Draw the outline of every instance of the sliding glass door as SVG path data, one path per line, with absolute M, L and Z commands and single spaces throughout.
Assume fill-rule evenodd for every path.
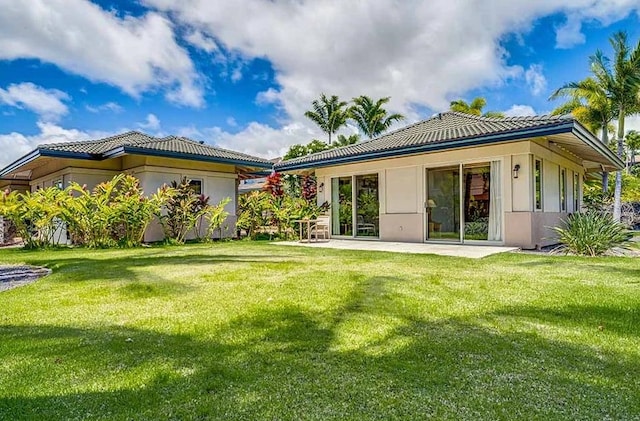
M 430 241 L 454 241 L 454 242 L 479 240 L 498 241 L 502 240 L 502 215 L 500 161 L 491 162 L 432 169 L 427 170 L 427 199 L 425 203 L 426 219 L 426 238 Z
M 353 210 L 352 206 L 353 200 L 352 177 L 339 177 L 332 180 L 331 194 L 332 198 L 331 202 L 332 206 L 332 235 L 353 236 Z
M 353 176 L 331 178 L 332 232 L 334 236 L 379 237 L 379 193 L 378 174 L 368 174 Z
M 356 236 L 361 237 L 378 237 L 379 225 L 379 215 L 378 174 L 373 174 L 369 175 L 359 175 L 355 177 L 356 187 Z
M 489 164 L 469 167 L 465 166 L 463 170 L 464 188 L 464 200 L 463 204 L 464 216 L 464 240 L 488 240 L 488 231 L 490 204 L 490 186 L 491 178 Z
M 459 166 L 447 168 L 427 170 L 427 199 L 425 208 L 427 215 L 426 232 L 426 236 L 428 240 L 439 241 L 460 241 L 460 177 Z

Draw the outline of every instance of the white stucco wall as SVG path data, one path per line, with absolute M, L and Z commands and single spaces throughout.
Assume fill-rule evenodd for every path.
M 209 204 L 217 204 L 227 197 L 232 200 L 224 207 L 229 214 L 222 228 L 222 237 L 231 237 L 235 236 L 236 208 L 236 175 L 227 173 L 213 173 L 194 170 L 186 170 L 158 167 L 141 167 L 133 170 L 134 175 L 139 178 L 145 194 L 153 194 L 164 185 L 172 182 L 181 180 L 185 176 L 191 180 L 202 180 L 202 191 L 204 195 L 209 197 Z M 150 242 L 159 241 L 164 238 L 163 230 L 159 222 L 155 221 L 150 224 L 145 235 L 145 241 Z M 213 237 L 219 237 L 218 232 Z M 188 238 L 194 238 L 191 234 Z

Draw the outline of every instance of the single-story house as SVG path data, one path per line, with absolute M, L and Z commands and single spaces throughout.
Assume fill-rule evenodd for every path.
M 490 118 L 451 112 L 445 112 L 369 141 L 313 154 L 275 164 L 275 171 L 316 175 L 318 186 L 318 201 L 331 203 L 332 237 L 374 239 L 388 241 L 499 244 L 532 249 L 556 243 L 554 232 L 549 227 L 556 226 L 569 214 L 582 208 L 583 181 L 588 173 L 620 170 L 624 164 L 597 138 L 570 116 L 545 116 Z
M 224 235 L 231 236 L 235 234 L 237 190 L 240 179 L 271 171 L 273 163 L 267 160 L 237 152 L 214 147 L 184 137 L 170 136 L 159 138 L 135 131 L 97 140 L 39 145 L 35 150 L 0 170 L 0 189 L 34 190 L 54 186 L 65 188 L 73 181 L 90 189 L 120 173 L 125 172 L 133 175 L 139 179 L 145 194 L 151 194 L 165 184 L 188 177 L 196 191 L 210 197 L 210 203 L 217 203 L 228 196 L 231 200 L 226 209 L 229 213 L 226 224 L 229 229 L 223 231 Z M 145 234 L 144 241 L 158 241 L 164 237 L 160 224 L 152 224 Z

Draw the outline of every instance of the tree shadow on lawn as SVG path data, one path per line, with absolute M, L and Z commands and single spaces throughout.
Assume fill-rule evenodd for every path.
M 561 307 L 554 307 L 524 306 L 506 307 L 494 313 L 496 315 L 516 319 L 527 319 L 552 326 L 560 326 L 566 328 L 583 328 L 596 334 L 600 332 L 612 332 L 619 336 L 628 336 L 640 338 L 640 308 L 633 306 L 625 308 L 601 305 L 568 305 Z M 640 366 L 638 370 L 640 375 Z
M 60 274 L 64 275 L 60 280 L 66 282 L 102 280 L 134 280 L 142 278 L 141 273 L 146 274 L 146 269 L 163 268 L 152 272 L 155 277 L 162 278 L 162 274 L 168 272 L 178 274 L 185 268 L 202 265 L 213 266 L 230 263 L 250 265 L 254 263 L 267 264 L 279 264 L 292 259 L 285 259 L 279 260 L 267 255 L 237 255 L 229 254 L 213 255 L 202 253 L 189 253 L 185 254 L 169 255 L 163 254 L 150 256 L 146 255 L 124 257 L 116 255 L 109 257 L 100 256 L 99 258 L 82 258 L 74 257 L 51 260 L 45 265 L 53 270 L 53 274 Z
M 640 415 L 639 363 L 637 356 L 607 353 L 596 355 L 590 347 L 552 340 L 526 333 L 505 333 L 480 326 L 469 319 L 432 320 L 403 317 L 401 309 L 394 312 L 369 304 L 375 295 L 383 295 L 390 278 L 373 278 L 362 281 L 340 307 L 329 313 L 315 312 L 295 306 L 266 307 L 230 321 L 227 325 L 198 336 L 173 334 L 113 326 L 102 328 L 80 328 L 33 325 L 1 326 L 0 365 L 0 418 L 7 419 L 246 419 L 423 419 L 429 417 L 456 419 L 502 419 L 525 418 L 578 419 L 637 419 Z M 361 325 L 349 326 L 351 320 L 375 316 L 390 317 L 395 321 L 382 337 L 376 336 L 356 347 L 341 348 L 336 338 L 367 336 Z M 567 308 L 568 317 L 580 309 Z M 377 330 L 375 323 L 366 328 Z

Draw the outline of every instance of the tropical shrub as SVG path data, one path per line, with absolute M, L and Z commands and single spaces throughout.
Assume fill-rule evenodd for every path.
M 167 189 L 159 189 L 158 192 L 148 197 L 144 196 L 138 179 L 130 175 L 119 174 L 109 181 L 101 183 L 91 191 L 76 183 L 71 183 L 67 190 L 71 198 L 63 209 L 63 218 L 66 222 L 69 235 L 73 243 L 93 248 L 103 248 L 116 246 L 127 247 L 139 246 L 142 242 L 144 233 L 150 222 L 159 214 L 160 210 L 167 200 L 169 192 Z
M 283 182 L 282 175 L 277 172 L 273 172 L 267 177 L 264 185 L 263 190 L 271 194 L 271 196 L 275 198 L 279 198 L 283 197 L 284 193 Z
M 23 239 L 26 248 L 42 248 L 59 242 L 64 232 L 64 225 L 63 210 L 70 199 L 68 193 L 55 187 L 40 189 L 32 193 L 5 192 L 0 203 L 0 214 L 13 223 L 19 236 Z
M 302 198 L 309 202 L 314 201 L 317 196 L 317 185 L 315 177 L 305 175 L 302 180 L 302 184 L 301 193 Z
M 632 236 L 623 225 L 617 222 L 608 214 L 591 210 L 584 213 L 575 213 L 569 216 L 564 223 L 565 227 L 553 227 L 561 244 L 561 250 L 567 253 L 589 256 L 601 256 L 615 247 L 621 247 L 625 246 Z
M 294 225 L 293 221 L 307 218 L 314 219 L 329 209 L 329 204 L 317 205 L 315 201 L 308 201 L 300 197 L 294 197 L 287 195 L 280 197 L 275 196 L 266 191 L 255 191 L 239 197 L 237 227 L 245 230 L 250 238 L 255 239 L 259 234 L 266 232 L 271 239 L 275 231 L 279 238 L 289 238 L 295 235 Z
M 238 212 L 237 227 L 246 230 L 247 234 L 250 238 L 254 238 L 258 232 L 258 228 L 265 225 L 267 214 L 270 204 L 270 195 L 264 191 L 254 191 L 240 196 L 238 200 Z
M 174 242 L 180 244 L 184 243 L 189 232 L 193 230 L 201 221 L 203 217 L 203 211 L 208 204 L 209 198 L 203 195 L 200 195 L 195 192 L 190 184 L 190 180 L 185 177 L 180 181 L 172 181 L 170 187 L 164 187 L 167 194 L 167 201 L 165 206 L 165 210 L 159 218 L 167 241 Z M 200 233 L 200 228 L 196 231 Z
M 207 222 L 207 227 L 206 231 L 205 238 L 208 241 L 212 239 L 216 230 L 221 229 L 222 225 L 230 213 L 225 210 L 225 206 L 231 201 L 230 198 L 225 198 L 217 205 L 208 205 L 203 214 L 203 219 Z M 220 232 L 220 239 L 222 236 L 222 232 Z
M 179 182 L 174 181 L 163 189 L 166 193 L 166 200 L 164 211 L 158 217 L 163 228 L 166 241 L 181 244 L 185 242 L 191 232 L 197 240 L 211 239 L 216 229 L 219 229 L 226 219 L 228 215 L 224 208 L 230 201 L 228 197 L 216 205 L 209 204 L 209 197 L 195 192 L 189 179 L 185 177 Z
M 160 189 L 153 195 L 146 197 L 143 192 L 138 179 L 129 175 L 125 175 L 119 181 L 116 186 L 116 193 L 113 199 L 112 204 L 114 211 L 112 225 L 110 230 L 112 237 L 116 240 L 117 244 L 123 247 L 135 247 L 140 245 L 143 241 L 144 233 L 151 222 L 155 217 L 159 215 L 162 208 L 167 202 L 169 194 L 167 189 Z

